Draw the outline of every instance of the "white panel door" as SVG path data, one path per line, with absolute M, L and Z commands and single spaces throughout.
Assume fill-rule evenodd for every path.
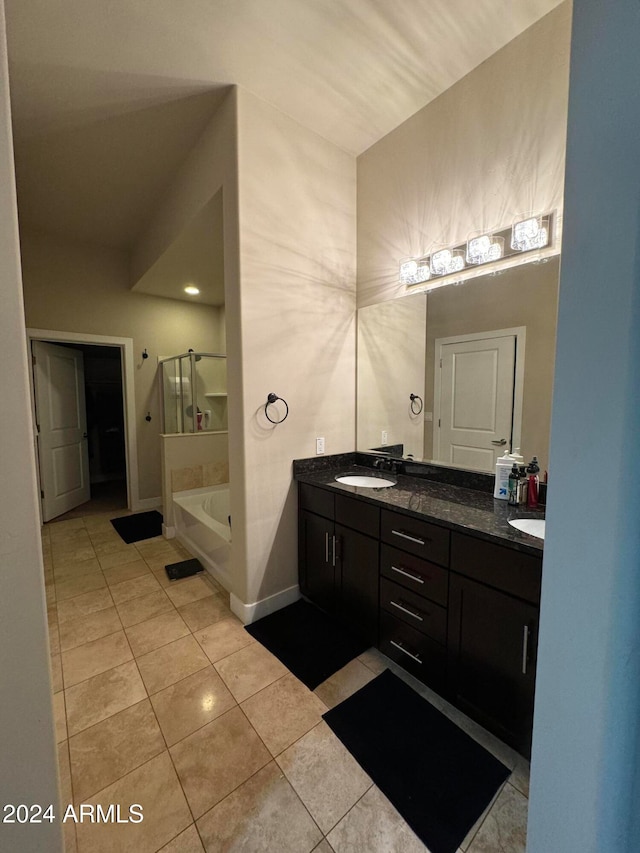
M 43 520 L 48 521 L 89 500 L 90 490 L 84 382 L 83 355 L 81 351 L 40 341 L 33 341 L 33 354 L 35 358 L 34 383 L 37 422 L 39 427 L 38 440 L 41 487 L 43 494 Z
M 493 472 L 496 459 L 510 447 L 513 422 L 516 336 L 502 336 L 442 344 L 440 348 L 440 419 L 438 460 L 481 471 Z

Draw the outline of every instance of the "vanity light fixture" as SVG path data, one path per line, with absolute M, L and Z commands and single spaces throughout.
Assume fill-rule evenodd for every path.
M 511 248 L 517 251 L 524 252 L 544 248 L 549 243 L 549 219 L 538 216 L 519 221 L 513 225 L 511 239 Z
M 400 263 L 400 282 L 406 285 L 411 285 L 421 283 L 427 281 L 431 276 L 428 261 L 410 259 Z
M 470 239 L 467 243 L 466 250 L 466 261 L 470 264 L 481 264 L 488 263 L 501 259 L 504 253 L 504 237 L 496 236 L 489 234 L 485 234 Z
M 199 288 L 196 287 L 192 285 L 187 285 L 189 286 L 184 287 L 184 292 L 188 294 L 189 295 L 198 295 L 200 292 Z
M 552 236 L 555 230 L 555 212 L 550 212 L 520 220 L 511 225 L 494 229 L 487 234 L 476 230 L 466 243 L 461 243 L 413 258 L 408 258 L 400 262 L 399 271 L 399 282 L 407 287 L 425 282 L 435 277 L 442 278 L 457 274 L 470 267 L 460 278 L 472 277 L 476 274 L 470 268 L 496 263 L 496 269 L 514 263 L 523 263 L 515 258 L 531 251 L 531 260 L 539 260 L 540 256 L 535 253 L 553 244 Z M 439 281 L 434 282 L 434 286 L 441 286 Z
M 430 268 L 432 274 L 442 276 L 461 271 L 465 267 L 464 256 L 464 252 L 459 249 L 443 249 L 431 255 L 430 260 Z

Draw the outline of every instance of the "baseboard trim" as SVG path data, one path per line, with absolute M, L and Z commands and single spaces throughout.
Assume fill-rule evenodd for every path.
M 300 597 L 300 589 L 297 584 L 286 589 L 251 604 L 246 604 L 231 592 L 230 599 L 230 607 L 232 611 L 245 625 L 249 624 L 282 608 L 297 601 Z
M 168 526 L 163 523 L 162 526 L 162 532 L 165 539 L 171 539 L 176 537 L 176 526 Z
M 144 510 L 150 510 L 162 507 L 162 497 L 154 497 L 156 498 L 139 499 L 133 502 L 132 511 L 136 512 Z

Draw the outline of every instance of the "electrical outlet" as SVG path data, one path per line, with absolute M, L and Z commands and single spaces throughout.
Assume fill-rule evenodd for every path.
M 325 437 L 316 437 L 316 455 L 325 454 Z
M 388 442 L 388 433 L 385 429 L 381 433 L 381 446 L 386 446 Z

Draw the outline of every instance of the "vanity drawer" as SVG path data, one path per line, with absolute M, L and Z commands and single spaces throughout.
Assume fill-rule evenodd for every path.
M 380 508 L 360 500 L 337 494 L 335 498 L 335 517 L 337 522 L 344 526 L 378 539 L 380 534 Z
M 448 599 L 448 571 L 434 564 L 384 544 L 381 547 L 381 573 L 391 580 L 433 601 L 446 607 Z
M 383 541 L 403 550 L 444 566 L 449 566 L 449 550 L 450 534 L 449 530 L 427 522 L 383 509 L 381 516 L 381 537 Z
M 299 505 L 300 509 L 306 510 L 329 519 L 334 519 L 334 494 L 330 491 L 309 485 L 305 483 L 299 483 Z
M 437 690 L 444 690 L 446 659 L 446 648 L 383 610 L 380 615 L 380 650 L 385 654 L 419 679 Z
M 458 573 L 530 602 L 539 606 L 540 598 L 542 567 L 542 559 L 516 550 L 462 534 L 454 533 L 452 537 L 451 569 Z
M 394 616 L 440 643 L 446 643 L 447 617 L 446 609 L 401 586 L 383 577 L 380 583 L 380 606 Z

